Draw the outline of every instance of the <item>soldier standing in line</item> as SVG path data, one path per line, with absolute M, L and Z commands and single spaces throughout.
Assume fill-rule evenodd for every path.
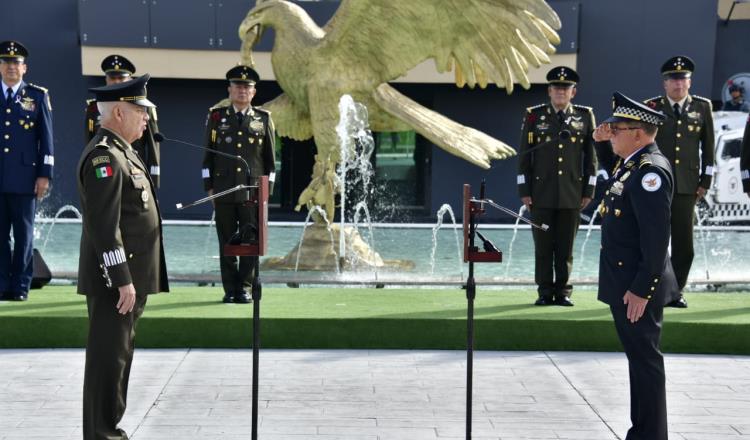
M 681 293 L 685 287 L 694 257 L 693 234 L 693 227 L 695 219 L 695 207 L 698 200 L 703 197 L 711 185 L 714 166 L 715 143 L 711 100 L 689 94 L 692 74 L 694 70 L 694 63 L 688 56 L 675 56 L 666 61 L 661 68 L 665 96 L 659 96 L 645 100 L 646 106 L 666 114 L 666 120 L 657 133 L 656 141 L 664 155 L 669 159 L 674 175 L 674 193 L 671 210 L 671 259 Z M 687 308 L 687 302 L 682 294 L 667 306 L 682 308 Z
M 611 140 L 614 152 L 619 158 L 612 175 L 606 184 L 607 189 L 599 210 L 602 217 L 602 237 L 600 257 L 598 299 L 609 305 L 617 333 L 628 359 L 630 384 L 630 412 L 632 425 L 626 436 L 626 440 L 668 440 L 664 361 L 659 347 L 664 306 L 679 295 L 677 283 L 667 251 L 670 235 L 670 213 L 673 179 L 669 161 L 660 151 L 655 141 L 657 130 L 665 118 L 664 114 L 654 110 L 619 93 L 615 93 L 613 115 L 597 128 L 597 137 L 603 140 Z
M 150 118 L 146 130 L 140 138 L 132 142 L 132 146 L 149 169 L 149 173 L 156 188 L 160 185 L 160 145 L 154 138 L 154 134 L 159 132 L 157 121 L 156 107 L 147 109 Z M 101 68 L 105 75 L 106 86 L 130 80 L 137 69 L 133 63 L 123 56 L 114 54 L 104 58 L 101 64 Z M 100 118 L 96 99 L 89 99 L 86 104 L 85 117 L 85 136 L 86 142 L 90 141 L 98 131 Z
M 263 175 L 269 175 L 269 194 L 273 189 L 275 170 L 274 149 L 275 131 L 269 112 L 251 105 L 259 75 L 251 67 L 240 65 L 229 70 L 226 74 L 230 103 L 226 106 L 216 106 L 209 109 L 206 124 L 205 145 L 210 149 L 242 157 L 249 165 L 249 171 L 241 161 L 208 152 L 204 156 L 202 174 L 205 189 L 210 196 L 241 184 L 257 184 L 257 179 Z M 224 292 L 223 303 L 250 303 L 251 297 L 247 290 L 258 271 L 258 257 L 239 257 L 239 267 L 235 256 L 223 256 L 223 247 L 238 231 L 252 235 L 257 234 L 257 212 L 244 204 L 242 190 L 219 198 L 214 201 L 215 218 L 219 244 L 221 277 Z
M 552 304 L 571 306 L 572 286 L 568 284 L 572 266 L 573 244 L 580 221 L 580 212 L 591 200 L 595 190 L 597 165 L 592 134 L 596 124 L 591 107 L 570 104 L 580 76 L 569 67 L 555 67 L 547 73 L 549 103 L 528 108 L 523 121 L 521 143 L 519 149 L 519 170 L 517 178 L 519 194 L 534 222 L 551 226 L 548 231 L 533 230 L 535 249 L 535 280 L 538 287 L 538 298 L 535 305 L 548 305 Z
M 741 157 L 740 162 L 741 176 L 743 188 L 743 191 L 750 196 L 750 116 L 748 116 L 741 146 Z
M 128 439 L 126 433 L 117 427 L 125 412 L 129 377 L 133 357 L 135 326 L 144 310 L 148 294 L 169 291 L 163 246 L 161 217 L 154 187 L 145 165 L 130 144 L 141 137 L 146 128 L 149 116 L 146 109 L 155 106 L 146 98 L 146 84 L 149 78 L 147 74 L 140 78 L 94 89 L 101 114 L 101 126 L 83 151 L 78 166 L 77 178 L 83 216 L 79 266 L 78 293 L 86 295 L 89 323 L 83 391 L 83 440 Z
M 0 155 L 0 238 L 0 300 L 26 301 L 33 274 L 33 225 L 37 202 L 46 195 L 53 172 L 54 163 L 51 106 L 49 96 L 45 88 L 22 81 L 27 69 L 26 60 L 29 51 L 20 43 L 15 41 L 0 42 L 0 74 L 3 95 L 0 99 L 0 142 L 2 149 Z M 11 254 L 9 235 L 13 229 L 14 247 Z

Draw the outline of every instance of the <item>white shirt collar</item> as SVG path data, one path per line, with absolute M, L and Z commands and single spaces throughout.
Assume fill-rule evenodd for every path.
M 670 107 L 674 107 L 675 102 L 676 103 L 678 104 L 680 109 L 684 108 L 684 105 L 687 99 L 688 95 L 687 94 L 684 98 L 679 101 L 673 101 L 668 95 L 667 98 L 670 104 Z
M 3 98 L 7 97 L 7 89 L 10 87 L 13 91 L 13 96 L 17 96 L 16 95 L 23 81 L 19 81 L 16 85 L 11 87 L 8 85 L 3 81 L 2 82 L 2 92 Z
M 244 109 L 245 110 L 240 111 L 238 108 L 233 105 L 233 110 L 234 108 L 235 113 L 240 113 L 244 115 L 242 116 L 246 116 L 249 112 L 250 107 L 249 106 Z
M 640 148 L 632 153 L 626 158 L 624 159 L 623 164 L 627 163 L 630 159 L 644 148 L 648 145 L 644 145 L 644 146 Z

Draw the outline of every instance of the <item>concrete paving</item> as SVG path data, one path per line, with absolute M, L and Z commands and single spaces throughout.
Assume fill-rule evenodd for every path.
M 260 435 L 261 439 L 378 440 L 465 439 L 465 352 L 456 351 L 308 350 L 265 350 L 261 352 L 260 395 Z M 629 425 L 627 362 L 622 353 L 520 352 L 477 352 L 475 357 L 473 434 L 475 439 L 622 439 Z M 249 439 L 251 423 L 251 350 L 205 350 L 191 349 L 153 350 L 137 349 L 132 373 L 127 414 L 120 425 L 136 440 L 167 439 Z M 84 350 L 0 350 L 0 440 L 31 439 L 81 439 L 81 402 Z M 750 357 L 730 356 L 666 355 L 670 440 L 750 440 Z

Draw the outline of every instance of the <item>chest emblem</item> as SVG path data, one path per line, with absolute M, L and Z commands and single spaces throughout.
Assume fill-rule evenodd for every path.
M 614 182 L 610 189 L 610 193 L 614 194 L 615 195 L 622 195 L 623 190 L 624 188 L 624 184 L 620 181 L 616 181 L 618 182 Z
M 265 126 L 265 125 L 261 120 L 255 119 L 254 119 L 249 125 L 251 129 L 257 133 L 259 133 L 264 130 Z
M 24 97 L 20 102 L 20 105 L 23 110 L 33 112 L 36 108 L 36 104 L 33 98 L 28 97 Z
M 545 131 L 549 129 L 549 124 L 545 122 L 544 122 L 537 124 L 536 128 L 540 131 Z
M 644 189 L 649 192 L 654 192 L 658 190 L 661 186 L 662 182 L 660 177 L 657 173 L 650 172 L 643 176 L 641 183 L 643 188 Z

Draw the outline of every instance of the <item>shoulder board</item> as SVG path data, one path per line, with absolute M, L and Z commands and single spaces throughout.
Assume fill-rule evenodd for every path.
M 104 135 L 102 138 L 95 146 L 97 148 L 107 149 L 111 148 L 111 145 L 109 145 L 108 140 L 108 136 Z
M 707 98 L 697 95 L 691 95 L 692 98 L 697 100 L 706 102 L 710 104 L 711 102 L 711 100 Z
M 643 168 L 643 167 L 652 165 L 654 163 L 650 154 L 644 154 L 643 156 L 642 154 L 639 164 L 639 168 Z
M 645 99 L 644 102 L 645 103 L 649 102 L 658 101 L 660 100 L 664 97 L 660 95 Z
M 272 113 L 268 110 L 261 107 L 252 107 L 254 111 L 256 111 L 267 114 L 271 114 Z
M 215 105 L 209 108 L 209 113 L 214 111 L 226 109 L 228 107 L 219 105 Z
M 44 93 L 48 93 L 48 89 L 44 88 L 45 87 L 40 86 L 30 83 L 28 83 L 27 86 L 38 90 Z
M 86 100 L 86 104 L 89 105 L 96 103 L 96 99 L 95 99 L 91 98 L 93 99 L 88 99 Z
M 593 110 L 592 107 L 583 105 L 573 104 L 573 108 L 579 110 L 587 111 L 590 112 Z
M 539 104 L 534 106 L 528 107 L 526 108 L 527 112 L 531 112 L 531 111 L 542 108 L 542 107 L 546 106 L 546 102 L 545 104 Z

